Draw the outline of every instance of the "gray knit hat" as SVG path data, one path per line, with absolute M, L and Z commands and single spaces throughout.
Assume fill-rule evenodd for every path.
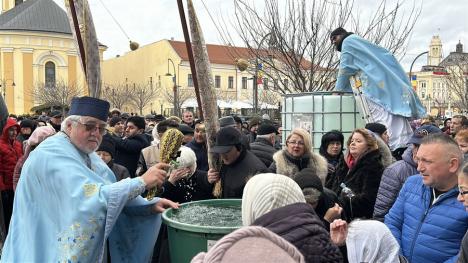
M 244 188 L 242 200 L 242 217 L 243 225 L 246 226 L 251 225 L 256 219 L 272 210 L 291 204 L 298 203 L 306 203 L 305 199 L 301 189 L 295 181 L 284 175 L 269 173 L 265 173 L 256 175 L 249 180 Z
M 207 253 L 201 252 L 192 259 L 191 263 L 199 263 L 224 262 L 235 263 L 258 262 L 279 262 L 283 263 L 296 262 L 304 262 L 304 258 L 297 248 L 281 237 L 265 228 L 257 226 L 249 226 L 237 230 L 225 236 L 214 245 Z

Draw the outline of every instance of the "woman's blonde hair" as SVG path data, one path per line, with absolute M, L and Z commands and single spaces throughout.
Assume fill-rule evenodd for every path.
M 455 139 L 460 139 L 464 141 L 464 142 L 468 142 L 468 129 L 463 129 L 459 131 L 456 134 Z
M 305 129 L 299 128 L 295 128 L 297 129 L 292 130 L 292 132 L 288 135 L 286 139 L 286 143 L 288 142 L 291 136 L 295 134 L 296 135 L 300 136 L 303 139 L 304 143 L 304 151 L 305 153 L 309 153 L 311 150 L 312 149 L 311 136 Z
M 348 149 L 351 143 L 352 138 L 355 133 L 358 133 L 361 134 L 365 139 L 370 152 L 371 151 L 378 149 L 378 146 L 377 141 L 375 137 L 376 135 L 372 132 L 368 130 L 363 128 L 359 128 L 359 129 L 354 130 L 352 134 L 350 136 L 347 141 L 347 142 Z

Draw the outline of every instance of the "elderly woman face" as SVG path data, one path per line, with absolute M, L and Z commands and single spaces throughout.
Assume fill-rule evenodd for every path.
M 294 157 L 301 157 L 305 152 L 305 145 L 304 141 L 302 137 L 296 134 L 292 134 L 291 136 L 286 143 L 287 145 L 287 149 L 288 153 L 292 155 Z
M 355 158 L 357 158 L 365 152 L 366 152 L 368 148 L 367 141 L 363 135 L 357 132 L 355 132 L 352 136 L 349 147 L 349 153 Z

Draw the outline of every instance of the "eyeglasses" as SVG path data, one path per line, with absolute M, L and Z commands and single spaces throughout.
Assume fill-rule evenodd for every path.
M 459 188 L 459 194 L 463 196 L 467 194 L 468 194 L 468 190 L 464 191 L 460 186 Z
M 95 123 L 83 123 L 79 121 L 76 122 L 84 126 L 85 126 L 85 130 L 89 132 L 94 132 L 98 129 L 100 134 L 104 134 L 106 133 L 106 129 L 107 125 L 106 124 L 102 125 L 98 125 Z
M 300 146 L 304 146 L 306 144 L 304 142 L 300 141 L 287 141 L 288 144 L 296 145 Z

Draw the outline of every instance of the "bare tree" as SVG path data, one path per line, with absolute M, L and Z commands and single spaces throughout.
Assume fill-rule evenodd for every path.
M 367 13 L 363 12 L 352 0 L 328 0 L 320 1 L 298 0 L 264 0 L 263 2 L 251 0 L 234 0 L 234 19 L 229 23 L 235 30 L 243 45 L 247 47 L 248 52 L 227 48 L 227 52 L 231 52 L 232 57 L 248 59 L 251 65 L 248 69 L 252 74 L 256 72 L 256 68 L 260 63 L 263 67 L 264 76 L 270 79 L 278 79 L 278 90 L 282 93 L 291 93 L 324 90 L 330 90 L 334 85 L 334 81 L 338 64 L 338 53 L 334 51 L 329 39 L 330 32 L 335 28 L 341 26 L 356 33 L 374 43 L 388 49 L 398 57 L 405 52 L 412 29 L 421 12 L 421 7 L 414 1 L 403 6 L 404 0 L 393 1 L 391 6 L 387 0 L 381 0 L 376 6 L 375 10 L 371 10 L 366 6 Z M 227 44 L 234 42 L 227 22 L 222 20 L 223 27 L 222 38 Z
M 129 104 L 132 101 L 130 99 L 133 95 L 132 91 L 128 85 L 129 84 L 124 84 L 120 83 L 118 84 L 104 84 L 104 88 L 102 90 L 102 98 L 109 101 L 114 108 L 123 109 L 124 106 Z
M 216 89 L 215 92 L 217 99 L 229 101 L 233 101 L 236 100 L 237 91 L 233 90 L 221 89 Z
M 132 94 L 129 98 L 129 99 L 134 106 L 139 110 L 140 115 L 144 114 L 143 113 L 143 109 L 150 103 L 154 101 L 159 94 L 158 89 L 152 85 L 148 84 L 139 84 L 133 83 L 131 86 L 131 94 Z
M 184 102 L 191 98 L 195 98 L 195 94 L 194 89 L 178 87 L 177 92 L 176 99 L 177 97 L 177 109 L 181 109 Z M 161 93 L 162 95 L 165 99 L 167 101 L 172 105 L 174 105 L 174 93 L 173 88 L 169 89 L 162 89 Z M 179 115 L 181 113 L 174 113 L 175 115 Z
M 450 98 L 453 103 L 453 106 L 457 108 L 462 112 L 468 112 L 468 61 L 462 62 L 463 61 L 458 61 L 446 67 L 448 75 L 444 78 Z
M 281 100 L 281 95 L 272 87 L 264 84 L 262 90 L 259 90 L 258 99 L 259 105 L 265 104 L 274 105 L 278 105 L 278 104 Z
M 48 105 L 51 107 L 60 107 L 64 111 L 71 103 L 73 97 L 81 96 L 84 92 L 83 88 L 74 85 L 70 85 L 66 84 L 63 80 L 59 80 L 54 83 L 36 83 L 32 90 L 32 95 L 36 103 Z

